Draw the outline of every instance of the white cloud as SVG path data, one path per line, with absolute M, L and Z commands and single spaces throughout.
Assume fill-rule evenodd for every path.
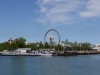
M 100 6 L 99 8 L 100 4 L 100 0 L 89 0 L 86 6 L 86 10 L 81 12 L 80 11 L 80 16 L 83 17 L 87 18 L 96 17 L 100 16 Z
M 41 11 L 39 11 L 41 15 L 38 19 L 39 22 L 45 23 L 49 23 L 53 25 L 55 24 L 55 25 L 59 24 L 57 25 L 61 24 L 65 24 L 68 23 L 72 20 L 73 20 L 71 13 L 76 12 L 78 11 L 80 7 L 79 6 L 83 4 L 83 1 L 81 0 L 39 0 L 38 3 L 40 10 Z
M 89 18 L 100 16 L 100 10 L 99 6 L 100 4 L 100 0 L 38 0 L 38 5 L 40 10 L 39 11 L 40 16 L 37 18 L 38 21 L 44 24 L 59 25 L 70 23 L 74 22 L 75 21 L 84 17 L 85 18 L 91 17 Z

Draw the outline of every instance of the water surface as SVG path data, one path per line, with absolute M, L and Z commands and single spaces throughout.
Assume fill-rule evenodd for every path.
M 82 55 L 84 56 L 80 55 L 82 56 L 76 56 L 60 57 L 59 56 L 53 57 L 45 57 L 39 56 L 41 57 L 25 56 L 0 56 L 0 75 L 100 75 L 100 55 Z

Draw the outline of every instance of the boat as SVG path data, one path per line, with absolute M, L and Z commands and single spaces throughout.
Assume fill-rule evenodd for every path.
M 10 51 L 6 50 L 0 55 L 5 56 L 52 56 L 52 53 L 45 51 L 40 52 L 38 51 L 34 51 L 30 53 L 23 52 L 23 53 L 19 51 Z
M 39 53 L 40 56 L 52 56 L 52 54 L 50 53 Z

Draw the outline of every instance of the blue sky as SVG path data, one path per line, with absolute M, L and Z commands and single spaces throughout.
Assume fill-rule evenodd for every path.
M 43 41 L 44 36 L 47 30 L 52 28 L 57 30 L 60 33 L 62 41 L 63 40 L 67 39 L 66 38 L 70 41 L 87 42 L 85 41 L 90 42 L 96 44 L 100 44 L 100 10 L 99 6 L 100 4 L 100 0 L 0 0 L 0 42 L 2 42 L 6 41 L 11 37 L 14 39 L 18 37 L 25 37 L 27 40 L 27 42 Z

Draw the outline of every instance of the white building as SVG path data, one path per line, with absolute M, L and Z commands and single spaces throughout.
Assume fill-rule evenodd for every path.
M 100 44 L 97 44 L 95 48 L 93 48 L 98 50 L 96 51 L 100 51 Z

